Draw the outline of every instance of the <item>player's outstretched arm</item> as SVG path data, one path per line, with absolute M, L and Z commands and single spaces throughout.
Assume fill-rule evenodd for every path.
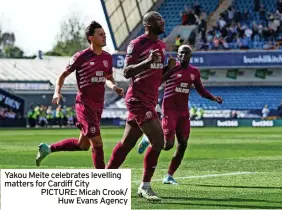
M 112 74 L 110 75 L 106 78 L 106 85 L 111 89 L 117 93 L 118 95 L 122 96 L 124 95 L 124 91 L 123 88 L 118 87 L 114 79 Z
M 69 76 L 72 73 L 67 70 L 65 70 L 58 78 L 57 80 L 55 89 L 52 101 L 53 104 L 59 104 L 59 103 L 62 98 L 61 90 L 64 84 L 65 78 Z
M 193 83 L 195 87 L 195 88 L 200 95 L 204 98 L 214 101 L 215 101 L 220 104 L 224 101 L 223 100 L 220 96 L 213 96 L 210 92 L 205 89 L 200 78 L 200 71 L 197 77 L 196 75 L 196 77 Z
M 52 101 L 53 104 L 59 104 L 59 103 L 62 98 L 61 90 L 64 84 L 65 78 L 67 77 L 73 72 L 77 69 L 79 60 L 78 58 L 80 57 L 80 52 L 77 52 L 71 59 L 66 67 L 65 71 L 59 76 L 56 82 L 56 85 Z
M 173 70 L 173 69 L 176 65 L 176 59 L 170 55 L 169 60 L 168 58 L 168 63 L 165 67 L 164 65 L 163 72 L 162 83 L 166 81 L 169 77 Z
M 172 71 L 171 68 L 170 70 L 167 64 L 166 66 L 164 66 L 163 70 L 162 83 L 166 81 L 169 77 L 171 75 Z
M 143 71 L 149 68 L 150 68 L 151 63 L 155 62 L 155 61 L 159 60 L 159 58 L 160 54 L 156 52 L 159 50 L 157 49 L 150 53 L 149 57 L 143 61 L 137 64 L 127 65 L 126 63 L 124 70 L 124 76 L 127 80 L 128 79 L 137 75 Z

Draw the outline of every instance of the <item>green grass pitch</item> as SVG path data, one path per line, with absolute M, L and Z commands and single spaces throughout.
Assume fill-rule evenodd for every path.
M 175 176 L 180 184 L 179 186 L 163 185 L 160 180 L 165 176 L 174 149 L 168 152 L 163 151 L 159 159 L 159 163 L 152 184 L 153 188 L 163 200 L 158 203 L 151 203 L 137 196 L 136 192 L 142 175 L 143 155 L 138 155 L 135 148 L 129 155 L 122 168 L 132 168 L 132 209 L 248 209 L 282 209 L 282 127 L 274 128 L 192 128 L 191 135 L 186 153 L 182 164 Z M 9 130 L 0 129 L 0 168 L 35 168 L 35 158 L 37 150 L 37 145 L 41 142 L 51 143 L 69 137 L 77 137 L 79 132 L 77 129 L 13 129 Z M 43 161 L 42 168 L 92 168 L 92 163 L 90 152 L 68 152 L 52 154 Z M 102 133 L 104 144 L 106 163 L 114 146 L 120 139 L 124 130 L 119 128 L 103 128 Z

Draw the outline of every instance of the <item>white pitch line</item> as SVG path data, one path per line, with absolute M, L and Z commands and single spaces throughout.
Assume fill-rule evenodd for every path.
M 48 166 L 49 167 L 44 166 L 44 164 L 40 167 L 35 167 L 35 164 L 33 168 L 29 167 L 32 165 L 1 165 L 0 163 L 0 166 L 4 167 L 6 167 L 2 169 L 96 169 L 92 167 L 86 167 L 78 166 L 80 167 L 63 166 L 50 166 L 52 167 Z M 140 170 L 144 170 L 144 168 L 121 168 L 119 169 L 123 169 Z M 161 169 L 156 169 L 159 170 L 169 170 L 166 168 L 159 168 Z M 12 166 L 14 168 L 8 168 Z
M 241 175 L 250 174 L 254 174 L 257 172 L 230 172 L 232 173 L 217 174 L 213 174 L 201 175 L 195 176 L 179 177 L 175 177 L 175 179 L 191 179 L 206 178 L 213 177 L 230 176 Z M 89 167 L 79 168 L 75 167 L 57 166 L 52 166 L 53 168 L 58 169 L 78 169 L 76 170 L 82 169 L 80 170 L 87 169 L 94 169 L 93 167 Z M 27 165 L 13 165 L 14 169 L 15 168 L 18 166 L 24 167 L 27 168 L 31 166 Z M 122 168 L 124 169 L 139 170 L 143 170 L 143 168 Z M 161 181 L 164 179 L 153 179 L 150 181 Z M 130 181 L 133 183 L 139 183 L 142 181 L 138 180 L 139 181 L 135 180 L 137 181 Z M 44 168 L 38 168 L 41 169 L 53 169 L 51 168 L 46 168 L 42 167 Z M 168 170 L 166 169 L 156 169 L 159 170 Z M 21 169 L 20 167 L 19 169 Z M 34 169 L 33 167 L 32 169 Z
M 201 175 L 195 176 L 179 177 L 175 177 L 175 179 L 189 179 L 206 178 L 213 177 L 230 176 L 241 175 L 250 174 L 254 174 L 257 172 L 234 172 L 230 173 L 218 174 L 213 174 Z M 164 179 L 152 179 L 152 181 L 161 181 Z M 138 181 L 130 181 L 133 183 L 139 183 L 140 181 L 140 180 Z

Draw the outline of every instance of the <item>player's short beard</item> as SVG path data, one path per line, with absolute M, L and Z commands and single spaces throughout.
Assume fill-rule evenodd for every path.
M 160 35 L 164 33 L 164 31 L 162 31 L 161 27 L 152 28 L 154 27 L 151 28 L 151 29 L 154 34 L 156 35 Z
M 157 35 L 160 35 L 164 33 L 161 29 Z
M 179 58 L 181 65 L 182 63 L 186 64 L 187 62 L 188 66 L 190 62 L 190 58 L 188 58 L 188 59 L 184 57 L 182 59 L 181 57 Z
M 161 28 L 160 28 L 156 30 L 155 33 L 156 35 L 160 35 L 164 33 Z

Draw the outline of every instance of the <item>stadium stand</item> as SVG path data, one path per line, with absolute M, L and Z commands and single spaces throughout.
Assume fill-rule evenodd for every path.
M 193 65 L 199 67 L 202 72 L 203 80 L 209 91 L 224 98 L 224 103 L 220 105 L 201 98 L 194 89 L 191 90 L 189 107 L 200 107 L 206 110 L 218 111 L 223 110 L 260 110 L 267 104 L 270 110 L 276 110 L 282 98 L 282 86 L 278 83 L 281 81 L 280 66 L 282 58 L 278 51 L 264 51 L 262 50 L 255 54 L 239 51 L 243 55 L 232 54 L 226 55 L 221 63 L 216 57 L 217 53 L 211 52 L 204 54 L 200 54 L 206 52 L 194 53 Z M 282 0 L 261 0 L 260 5 L 256 5 L 254 0 L 247 1 L 243 0 L 234 0 L 232 5 L 218 15 L 215 27 L 210 27 L 206 32 L 207 36 L 203 36 L 208 40 L 202 40 L 196 45 L 199 50 L 218 50 L 231 49 L 230 51 L 234 53 L 234 49 L 273 49 L 273 43 L 279 44 L 280 39 L 282 41 L 280 21 L 282 20 Z M 16 82 L 25 81 L 31 82 L 50 81 L 50 88 L 35 91 L 27 90 L 13 90 L 18 95 L 25 99 L 25 113 L 30 104 L 50 106 L 54 85 L 58 75 L 64 69 L 70 58 L 68 57 L 51 57 L 45 56 L 42 60 L 32 59 L 1 59 L 0 66 L 0 81 Z M 215 15 L 223 1 L 217 0 L 200 0 L 196 1 L 188 0 L 163 0 L 157 9 L 163 16 L 166 22 L 166 33 L 162 38 L 168 35 L 176 27 L 180 25 L 187 25 L 196 24 L 199 29 L 203 20 L 208 21 L 208 16 Z M 107 89 L 105 95 L 105 108 L 110 110 L 105 116 L 119 117 L 119 110 L 125 110 L 124 101 L 115 95 L 115 93 Z M 65 91 L 63 105 L 72 106 L 75 100 L 76 85 L 75 74 L 71 74 L 65 81 Z M 117 54 L 113 57 L 115 66 L 114 75 L 120 85 L 126 90 L 129 83 L 124 78 L 121 70 L 123 63 L 123 54 Z M 231 78 L 227 76 L 233 68 L 238 69 L 238 78 Z M 254 76 L 260 73 L 257 69 L 275 69 L 270 71 L 262 71 L 262 76 Z M 266 33 L 266 31 L 270 32 L 275 25 L 276 29 L 275 34 Z M 188 15 L 188 21 L 183 18 L 183 14 Z M 189 14 L 195 18 L 193 21 L 189 20 Z M 248 46 L 240 46 L 246 41 L 248 42 Z M 223 67 L 220 64 L 224 62 L 229 64 Z M 218 45 L 214 46 L 216 38 Z M 161 90 L 159 98 L 163 97 Z M 269 75 L 268 72 L 273 72 L 273 75 Z M 215 60 L 218 62 L 210 62 L 210 60 Z M 263 54 L 263 52 L 269 52 L 269 54 Z M 216 63 L 212 67 L 210 63 Z M 197 36 L 201 36 L 200 32 Z
M 198 50 L 205 50 L 254 49 L 281 49 L 282 37 L 282 29 L 281 25 L 282 13 L 282 2 L 279 0 L 251 0 L 247 1 L 243 0 L 200 0 L 196 1 L 188 0 L 165 0 L 154 2 L 162 3 L 153 8 L 162 14 L 166 22 L 166 32 L 159 38 L 166 40 L 170 35 L 176 38 L 178 34 L 172 34 L 173 30 L 178 26 L 183 25 L 190 25 L 197 26 L 197 35 L 188 35 L 194 37 L 182 37 L 182 40 L 188 41 Z M 132 34 L 139 35 L 143 33 L 141 27 L 142 23 L 139 21 L 139 27 L 135 27 L 137 32 L 129 31 L 129 35 Z M 130 40 L 126 40 L 122 45 L 122 49 L 124 50 L 125 43 L 129 43 Z M 171 39 L 168 39 L 167 44 L 171 46 Z M 216 22 L 211 18 L 215 13 Z M 113 21 L 113 16 L 110 16 L 110 22 Z M 140 8 L 144 4 L 140 0 Z M 118 37 L 120 33 L 112 33 Z M 112 8 L 109 8 L 109 12 L 112 12 Z M 135 19 L 141 20 L 141 16 Z M 136 17 L 140 14 L 136 12 Z M 115 29 L 116 22 L 113 23 Z M 135 38 L 130 35 L 130 39 Z M 145 13 L 142 10 L 142 15 Z M 127 21 L 126 16 L 124 20 Z
M 205 109 L 232 109 L 236 110 L 253 109 L 253 110 L 258 109 L 262 109 L 266 103 L 269 107 L 269 109 L 276 109 L 282 98 L 282 87 L 208 87 L 207 89 L 216 95 L 222 96 L 225 100 L 222 106 L 207 100 L 200 97 L 197 92 L 193 89 L 190 94 L 190 106 L 201 107 Z
M 273 0 L 268 0 L 260 1 L 260 4 L 255 5 L 254 1 L 236 0 L 226 11 L 220 14 L 215 25 L 207 33 L 206 37 L 199 42 L 197 46 L 197 50 L 210 50 L 247 49 L 281 49 L 282 33 L 281 23 L 282 15 L 282 2 L 277 1 L 277 3 Z
M 64 69 L 70 58 L 68 57 L 50 57 L 46 56 L 43 60 L 29 59 L 0 59 L 0 81 L 5 82 L 7 81 L 12 82 L 29 82 L 32 88 L 32 83 L 43 81 L 49 81 L 52 85 L 54 87 L 56 80 L 58 76 Z M 24 99 L 26 103 L 25 110 L 26 113 L 30 104 L 50 106 L 53 95 L 53 90 L 49 89 L 43 90 L 34 90 L 30 89 L 28 90 L 13 90 Z M 71 74 L 70 76 L 66 78 L 64 86 L 64 98 L 62 103 L 67 106 L 71 106 L 74 104 L 76 93 L 76 83 L 75 74 Z M 116 94 L 112 91 L 107 88 L 105 95 L 105 105 L 107 105 L 117 98 Z
M 261 87 L 255 87 L 241 86 L 239 87 L 207 87 L 207 91 L 208 90 L 216 95 L 220 95 L 225 99 L 222 105 L 217 104 L 211 101 L 205 99 L 200 96 L 195 89 L 191 89 L 190 96 L 189 107 L 201 107 L 206 110 L 219 110 L 223 109 L 240 110 L 259 110 L 263 108 L 267 104 L 270 109 L 276 109 L 279 104 L 282 97 L 282 87 L 267 86 Z M 107 108 L 126 108 L 124 104 L 124 99 L 120 99 L 122 100 L 117 100 L 113 103 L 107 106 Z M 163 98 L 163 91 L 159 91 L 159 98 Z
M 206 35 L 199 40 L 194 46 L 199 50 L 207 50 L 252 49 L 282 49 L 282 28 L 280 22 L 282 18 L 282 6 L 280 7 L 279 0 L 276 2 L 269 0 L 260 1 L 261 5 L 255 6 L 254 1 L 236 0 L 227 10 L 220 14 L 214 26 L 209 30 L 204 29 Z M 175 0 L 165 0 L 158 10 L 163 16 L 166 22 L 166 32 L 159 37 L 164 38 L 168 36 L 177 25 L 199 25 L 198 32 L 201 33 L 201 27 L 205 27 L 209 15 L 216 10 L 221 1 L 215 0 L 210 1 L 206 0 L 193 1 Z M 141 30 L 138 35 L 142 34 L 144 30 Z M 197 3 L 199 10 L 201 12 L 197 12 Z M 195 21 L 190 21 L 195 18 Z M 200 25 L 203 23 L 204 26 Z
M 175 26 L 183 24 L 182 23 L 180 14 L 183 12 L 191 12 L 195 13 L 195 11 L 193 11 L 193 7 L 198 3 L 200 7 L 201 12 L 205 12 L 208 16 L 212 11 L 214 11 L 218 5 L 219 1 L 220 0 L 200 0 L 196 1 L 190 0 L 165 0 L 161 6 L 158 10 L 163 16 L 166 22 L 166 32 L 165 34 L 167 35 L 172 31 Z M 173 11 L 175 12 L 170 12 Z

